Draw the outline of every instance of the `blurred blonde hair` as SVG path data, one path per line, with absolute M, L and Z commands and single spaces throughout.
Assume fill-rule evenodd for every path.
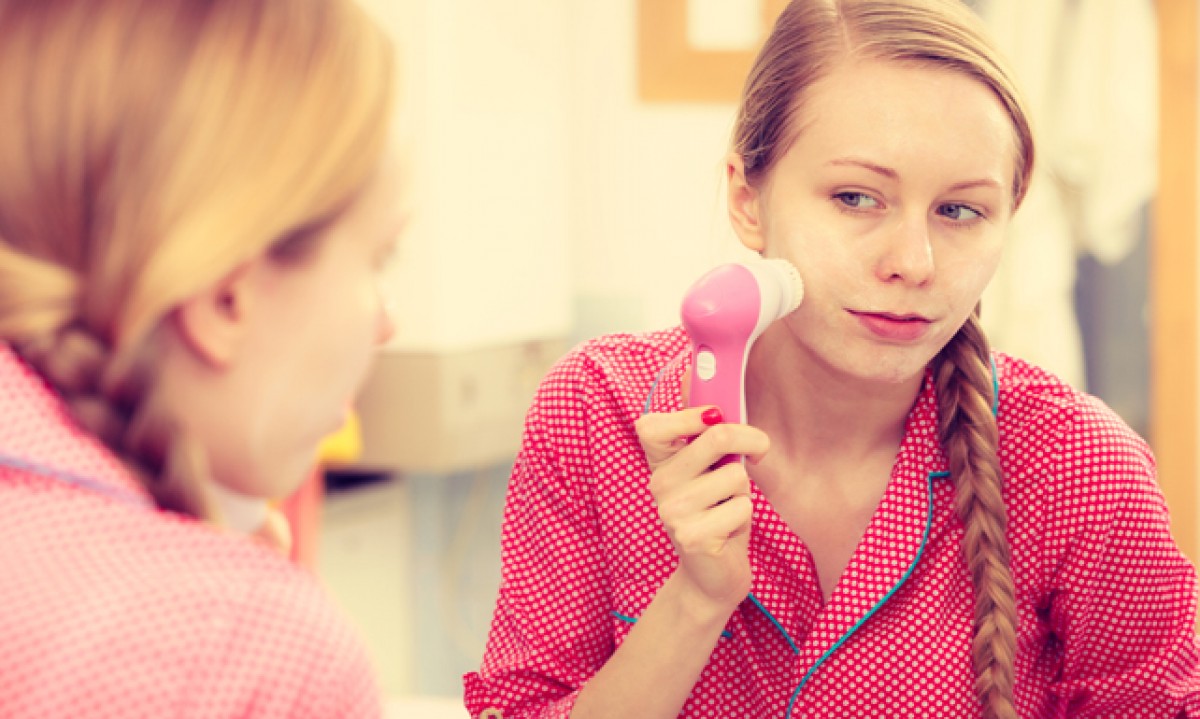
M 1013 121 L 1016 168 L 1011 187 L 1014 209 L 1020 205 L 1033 172 L 1034 142 L 1027 110 L 1003 59 L 987 38 L 982 22 L 959 0 L 794 0 L 784 10 L 756 60 L 746 83 L 732 143 L 743 160 L 749 182 L 761 182 L 795 138 L 794 118 L 803 106 L 807 89 L 840 62 L 858 58 L 888 61 L 959 71 L 990 88 Z M 963 550 L 976 597 L 972 655 L 976 676 L 976 690 L 986 719 L 1016 719 L 1013 691 L 1017 617 L 1007 535 L 1002 473 L 997 452 L 998 434 L 994 416 L 991 353 L 977 317 L 978 309 L 932 362 L 939 403 L 940 436 L 956 486 L 956 510 L 964 526 Z
M 386 143 L 393 85 L 391 44 L 352 0 L 0 0 L 0 311 L 0 339 L 13 345 L 64 397 L 81 422 L 129 462 L 161 506 L 205 517 L 203 454 L 155 400 L 153 336 L 171 309 L 251 258 L 267 253 L 281 260 L 302 260 L 323 226 L 352 201 L 380 161 Z

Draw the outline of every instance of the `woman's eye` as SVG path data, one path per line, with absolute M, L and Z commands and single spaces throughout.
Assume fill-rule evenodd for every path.
M 879 204 L 875 199 L 865 193 L 855 192 L 842 192 L 834 194 L 834 198 L 847 207 L 855 209 L 867 209 L 877 207 Z
M 967 206 L 958 204 L 946 204 L 940 206 L 937 211 L 940 215 L 957 222 L 968 222 L 982 217 L 981 213 Z

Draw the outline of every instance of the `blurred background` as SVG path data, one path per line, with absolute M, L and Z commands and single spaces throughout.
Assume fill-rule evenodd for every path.
M 725 217 L 721 170 L 742 78 L 781 1 L 761 0 L 362 0 L 399 42 L 404 70 L 397 130 L 409 160 L 409 222 L 388 288 L 397 311 L 398 333 L 382 355 L 357 407 L 359 423 L 330 448 L 305 504 L 301 551 L 366 638 L 386 691 L 393 697 L 459 697 L 462 673 L 475 669 L 481 656 L 499 577 L 499 530 L 507 478 L 520 436 L 524 411 L 543 372 L 576 341 L 601 333 L 639 331 L 676 324 L 683 290 L 709 266 L 741 256 Z M 987 20 L 1029 97 L 1038 134 L 1040 172 L 1013 231 L 1000 274 L 984 300 L 984 321 L 995 347 L 1043 365 L 1108 402 L 1154 445 L 1180 545 L 1200 557 L 1197 534 L 1197 364 L 1196 145 L 1197 115 L 1196 0 L 975 0 L 970 3 Z

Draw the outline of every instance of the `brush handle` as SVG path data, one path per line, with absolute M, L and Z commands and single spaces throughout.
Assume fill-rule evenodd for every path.
M 763 294 L 754 274 L 743 264 L 728 264 L 717 267 L 699 279 L 685 296 L 681 316 L 692 342 L 692 359 L 688 404 L 693 407 L 712 405 L 719 407 L 725 422 L 740 423 L 745 422 L 744 377 L 749 348 L 757 334 L 763 312 Z M 728 455 L 718 462 L 718 466 L 740 459 L 735 455 Z
M 701 344 L 693 348 L 694 353 L 691 375 L 689 406 L 713 405 L 719 408 L 724 422 L 740 423 L 744 421 L 744 400 L 743 391 L 745 372 L 745 356 L 736 352 L 737 348 L 714 346 Z M 729 454 L 721 458 L 713 467 L 717 467 L 740 460 L 740 456 Z

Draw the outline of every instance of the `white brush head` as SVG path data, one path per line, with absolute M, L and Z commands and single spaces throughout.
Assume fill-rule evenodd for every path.
M 797 268 L 790 261 L 779 258 L 764 259 L 765 264 L 771 267 L 785 278 L 782 282 L 787 289 L 781 293 L 782 304 L 787 307 L 782 314 L 787 314 L 797 309 L 803 299 L 804 293 L 803 281 Z
M 763 308 L 766 313 L 771 316 L 771 321 L 778 319 L 797 309 L 803 298 L 804 293 L 803 282 L 797 268 L 788 260 L 777 258 L 767 258 L 756 264 L 761 267 L 760 284 L 764 286 L 764 304 L 773 306 Z M 769 276 L 770 280 L 764 282 Z

